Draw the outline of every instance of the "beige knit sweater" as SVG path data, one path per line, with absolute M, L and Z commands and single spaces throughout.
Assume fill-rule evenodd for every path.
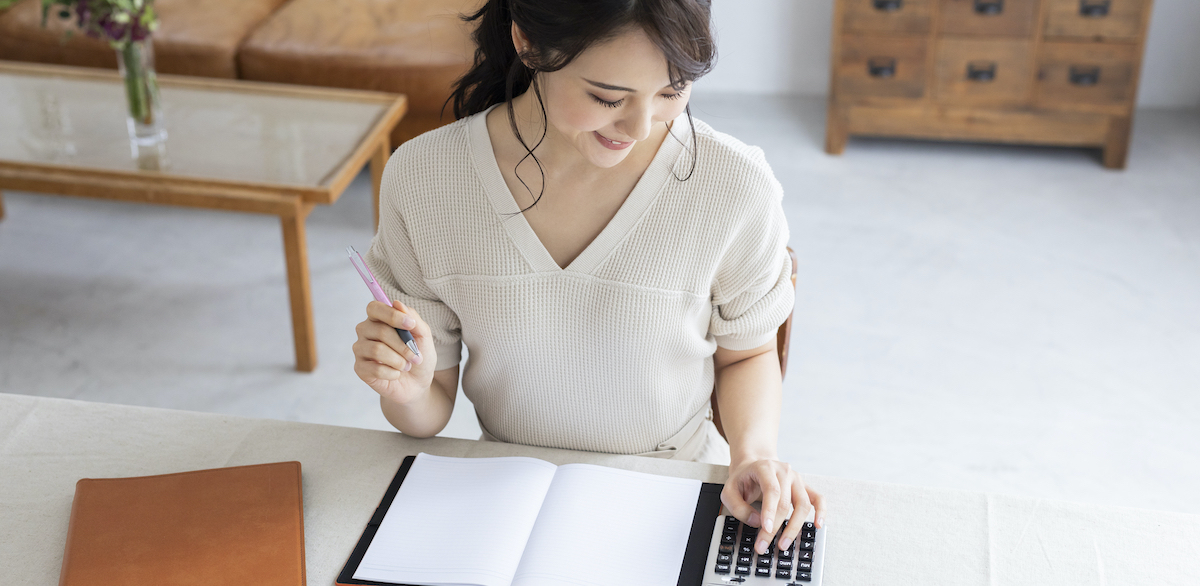
M 565 270 L 556 264 L 522 215 L 500 172 L 488 135 L 485 111 L 407 141 L 391 156 L 383 175 L 380 226 L 366 259 L 389 296 L 415 308 L 431 327 L 439 371 L 460 364 L 462 342 L 470 349 L 461 384 L 486 432 L 505 442 L 621 454 L 653 451 L 707 406 L 714 385 L 713 354 L 717 346 L 739 351 L 765 345 L 794 308 L 794 293 L 789 281 L 788 230 L 781 206 L 782 190 L 758 147 L 749 146 L 695 119 L 697 146 L 695 172 L 686 180 L 692 162 L 690 128 L 685 114 L 676 119 L 655 157 L 611 222 Z

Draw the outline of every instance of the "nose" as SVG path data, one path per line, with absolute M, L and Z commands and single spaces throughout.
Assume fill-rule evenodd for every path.
M 629 109 L 626 116 L 622 118 L 621 123 L 617 128 L 626 136 L 635 140 L 640 141 L 648 139 L 653 123 L 653 111 L 649 108 L 642 108 L 640 109 Z

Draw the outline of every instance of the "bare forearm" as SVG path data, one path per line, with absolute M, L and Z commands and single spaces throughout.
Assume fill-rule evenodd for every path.
M 444 429 L 450 418 L 454 404 L 440 386 L 438 380 L 433 380 L 429 390 L 419 398 L 409 403 L 401 403 L 381 398 L 381 408 L 386 419 L 397 429 L 406 435 L 422 438 L 431 437 Z
M 716 372 L 717 399 L 723 429 L 730 446 L 732 468 L 743 462 L 764 459 L 776 459 L 781 405 L 781 377 L 777 355 L 773 350 L 728 365 Z

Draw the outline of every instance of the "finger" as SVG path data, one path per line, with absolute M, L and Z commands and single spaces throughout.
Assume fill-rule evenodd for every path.
M 398 301 L 394 302 L 395 307 L 405 314 L 413 319 L 415 323 L 414 327 L 408 328 L 415 336 L 426 337 L 430 337 L 430 330 L 427 323 L 421 317 L 417 310 L 409 306 Z
M 779 488 L 779 492 L 774 508 L 774 520 L 769 528 L 765 526 L 767 517 L 764 512 L 764 527 L 759 533 L 758 538 L 760 542 L 771 543 L 783 522 L 793 513 L 793 507 L 791 503 L 792 495 L 791 490 L 793 473 L 785 463 L 782 469 L 776 470 L 776 478 Z M 768 508 L 765 495 L 763 505 L 765 512 Z
M 756 551 L 761 554 L 765 552 L 776 527 L 775 518 L 781 493 L 781 489 L 777 477 L 773 474 L 761 473 L 757 475 L 758 481 L 763 493 L 761 509 L 762 525 L 756 546 Z
M 790 547 L 792 543 L 803 527 L 804 522 L 807 517 L 808 511 L 811 507 L 804 483 L 797 475 L 791 486 L 791 495 L 794 503 L 795 509 L 790 519 L 788 526 L 780 540 L 780 547 L 784 549 Z
M 408 330 L 412 330 L 417 327 L 417 319 L 407 312 L 401 310 L 396 307 L 391 307 L 378 301 L 371 301 L 367 307 L 367 315 L 372 320 L 386 324 L 394 328 L 398 328 Z
M 398 371 L 408 371 L 411 365 L 396 350 L 381 342 L 370 340 L 360 340 L 352 346 L 356 357 L 383 365 Z
M 815 519 L 814 523 L 816 528 L 822 528 L 824 525 L 824 518 L 825 508 L 823 496 L 806 486 L 806 493 L 810 500 L 815 510 L 814 515 Z
M 724 506 L 732 513 L 734 517 L 751 526 L 758 527 L 758 516 L 756 511 L 753 506 L 744 499 L 736 487 L 737 482 L 727 482 L 721 493 L 721 500 Z
M 400 378 L 401 373 L 393 368 L 374 362 L 360 359 L 355 361 L 354 369 L 356 374 L 365 382 L 377 380 L 396 380 Z
M 417 364 L 421 364 L 422 358 L 415 355 L 412 351 L 404 342 L 395 328 L 386 323 L 370 320 L 360 324 L 359 329 L 360 336 L 365 339 L 385 344 L 405 360 Z

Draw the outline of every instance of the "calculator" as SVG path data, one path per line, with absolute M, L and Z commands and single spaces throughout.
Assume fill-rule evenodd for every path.
M 753 548 L 759 529 L 742 523 L 731 514 L 718 515 L 713 531 L 703 582 L 703 586 L 820 586 L 827 528 L 817 529 L 812 522 L 806 522 L 790 547 L 785 550 L 778 549 L 776 541 L 786 526 L 786 520 L 764 554 L 758 554 Z

